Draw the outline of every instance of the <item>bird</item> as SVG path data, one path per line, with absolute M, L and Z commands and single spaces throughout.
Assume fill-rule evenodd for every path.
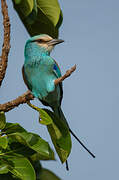
M 62 82 L 60 82 L 56 85 L 55 86 L 55 82 L 57 79 L 62 77 L 61 72 L 61 71 L 58 64 L 50 55 L 51 52 L 55 46 L 56 45 L 64 42 L 64 40 L 60 39 L 54 39 L 50 36 L 46 34 L 42 34 L 34 36 L 27 40 L 25 47 L 24 53 L 25 59 L 24 64 L 22 70 L 23 78 L 26 85 L 31 92 L 35 98 L 37 98 L 41 101 L 43 105 L 51 107 L 51 108 L 56 116 L 62 120 L 67 126 L 70 132 L 85 149 L 94 157 L 95 157 L 84 145 L 74 133 L 69 126 L 63 112 L 61 108 L 61 104 L 63 96 L 63 89 Z
M 25 56 L 25 61 L 22 69 L 23 77 L 24 81 L 28 88 L 30 90 L 34 97 L 38 98 L 44 105 L 49 106 L 51 107 L 54 112 L 58 117 L 61 116 L 64 121 L 66 121 L 64 117 L 63 113 L 61 109 L 61 103 L 63 95 L 62 81 L 61 83 L 59 83 L 56 87 L 54 82 L 56 79 L 61 77 L 61 72 L 59 67 L 56 61 L 51 57 L 50 58 L 50 53 L 56 44 L 58 44 L 64 42 L 63 40 L 59 39 L 54 39 L 48 35 L 44 34 L 36 36 L 35 36 L 31 38 L 26 42 L 24 54 Z

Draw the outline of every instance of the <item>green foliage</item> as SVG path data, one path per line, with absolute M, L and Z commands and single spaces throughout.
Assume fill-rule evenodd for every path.
M 0 139 L 0 149 L 6 149 L 8 145 L 8 140 L 6 136 L 1 136 Z
M 41 124 L 48 125 L 53 123 L 53 120 L 52 119 L 45 110 L 38 108 L 39 116 L 39 121 Z
M 28 159 L 22 156 L 16 156 L 18 155 L 13 156 L 12 154 L 12 156 L 6 155 L 5 159 L 3 158 L 2 160 L 6 165 L 7 166 L 6 169 L 7 170 L 13 175 L 18 178 L 22 180 L 36 180 L 35 170 L 34 169 L 32 165 Z
M 58 30 L 62 23 L 63 17 L 62 12 L 59 5 L 58 0 L 50 0 L 46 1 L 42 0 L 24 0 L 26 1 L 20 0 L 12 0 L 13 2 L 14 7 L 28 32 L 31 36 L 37 35 L 40 34 L 48 34 L 53 37 L 56 38 L 58 37 Z
M 4 112 L 0 112 L 0 129 L 3 129 L 5 126 L 6 122 L 6 118 Z
M 41 164 L 39 169 L 38 167 L 37 169 L 37 173 L 36 172 L 36 168 L 35 166 L 36 162 L 39 163 L 39 160 L 54 160 L 54 153 L 47 142 L 40 137 L 39 135 L 32 133 L 28 132 L 22 127 L 17 123 L 5 123 L 4 129 L 3 127 L 0 134 L 0 178 L 11 179 L 32 180 L 36 180 L 36 178 L 37 174 L 40 176 L 42 169 Z M 4 114 L 4 118 L 5 120 L 5 116 Z M 47 173 L 46 171 L 46 175 L 47 177 Z
M 31 152 L 34 151 L 39 154 L 39 158 L 43 159 L 44 156 L 44 159 L 52 159 L 53 161 L 54 157 L 54 154 L 52 150 L 50 148 L 49 144 L 45 141 L 39 136 L 37 134 L 31 133 L 28 132 L 24 129 L 18 124 L 14 124 L 8 123 L 6 128 L 5 129 L 7 135 L 9 140 L 12 145 L 13 146 L 17 146 L 18 148 L 18 143 L 20 143 L 21 144 L 29 149 L 33 150 L 29 152 Z M 8 132 L 12 132 L 13 133 L 10 133 Z M 19 152 L 19 147 L 18 150 Z M 12 131 L 11 130 L 12 128 Z
M 33 0 L 24 0 L 26 1 L 20 0 L 14 0 L 15 4 L 20 6 L 18 7 L 21 9 L 21 13 L 24 14 L 25 18 L 26 17 L 32 12 L 34 5 L 34 4 Z
M 51 138 L 57 153 L 62 163 L 64 163 L 67 159 L 70 153 L 71 149 L 71 138 L 69 130 L 65 122 L 60 119 L 57 117 L 56 117 L 54 113 L 47 109 L 43 109 L 36 107 L 30 103 L 28 103 L 28 105 L 39 112 L 39 117 L 40 115 L 39 122 L 42 124 L 46 125 Z

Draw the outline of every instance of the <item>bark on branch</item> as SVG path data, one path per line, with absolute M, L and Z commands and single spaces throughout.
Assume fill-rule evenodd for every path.
M 0 111 L 2 111 L 7 112 L 20 105 L 21 104 L 23 104 L 29 101 L 34 99 L 34 98 L 30 91 L 27 91 L 27 92 L 13 100 L 3 104 L 0 104 Z
M 76 69 L 76 65 L 74 65 L 71 69 L 67 70 L 65 74 L 59 78 L 55 80 L 54 84 L 55 82 L 55 86 L 56 85 L 63 81 L 73 73 Z
M 8 10 L 7 7 L 8 9 L 6 2 L 6 0 L 1 0 L 1 5 L 3 17 L 4 34 L 4 37 L 2 49 L 2 54 L 0 58 L 0 87 L 5 76 L 7 65 L 8 59 L 8 55 L 10 48 L 10 22 L 8 14 Z

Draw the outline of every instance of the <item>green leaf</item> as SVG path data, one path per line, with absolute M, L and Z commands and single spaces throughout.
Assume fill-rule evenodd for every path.
M 10 171 L 11 173 L 20 178 L 24 180 L 36 180 L 35 173 L 35 172 L 30 162 L 27 158 L 15 158 L 15 156 L 12 160 L 13 164 L 14 162 L 14 166 Z
M 28 132 L 26 130 L 17 123 L 6 123 L 6 125 L 2 131 L 3 132 L 6 134 L 9 134 L 19 132 L 19 133 Z
M 14 177 L 11 173 L 6 173 L 8 174 L 0 174 L 0 180 L 21 180 L 19 179 Z
M 58 23 L 60 16 L 60 7 L 58 1 L 59 0 L 50 0 L 46 1 L 42 0 L 37 0 L 37 5 L 39 10 L 42 11 L 45 16 L 51 21 L 54 26 L 56 26 L 57 22 Z
M 38 110 L 40 115 L 39 120 L 40 123 L 46 125 L 48 125 L 52 123 L 53 122 L 51 118 L 45 110 L 46 109 L 41 109 L 39 108 Z
M 6 120 L 5 113 L 4 112 L 0 112 L 0 129 L 3 129 L 4 128 L 6 124 Z
M 48 143 L 39 136 L 33 133 L 26 132 L 26 131 L 19 132 L 15 131 L 17 132 L 15 133 L 8 134 L 8 136 L 9 142 L 13 143 L 16 142 L 20 143 L 31 149 L 39 154 L 39 158 L 42 159 L 54 159 L 54 154 Z M 22 128 L 21 130 L 23 130 Z M 10 132 L 10 129 L 9 130 Z
M 32 133 L 29 133 L 30 137 L 28 141 L 27 139 L 28 146 L 32 149 L 38 153 L 39 153 L 40 159 L 54 159 L 54 153 L 50 147 L 48 143 L 48 142 L 45 141 L 37 135 Z
M 41 124 L 48 125 L 52 123 L 52 119 L 51 118 L 45 110 L 39 108 L 39 115 L 40 113 L 39 121 Z
M 9 154 L 7 155 L 13 155 L 14 153 L 25 156 L 25 157 L 29 157 L 35 154 L 36 152 L 27 146 L 17 142 L 15 142 L 15 141 L 13 138 L 9 140 L 10 144 L 9 142 L 9 148 L 5 150 L 7 151 L 4 152 L 4 156 L 5 155 Z
M 17 2 L 19 3 L 15 3 L 15 0 L 12 0 L 13 2 L 14 7 L 28 32 L 31 36 L 37 35 L 40 34 L 47 34 L 53 37 L 53 38 L 57 38 L 58 36 L 58 30 L 62 23 L 63 17 L 58 1 L 59 0 L 50 0 L 46 1 L 42 0 L 34 0 L 34 3 L 32 2 L 29 8 L 30 0 L 22 1 L 24 0 Z M 25 3 L 26 5 L 23 4 Z
M 49 134 L 50 134 L 51 138 L 56 150 L 61 161 L 63 163 L 66 161 L 70 153 L 71 149 L 71 140 L 70 133 L 66 133 L 68 134 L 64 136 L 58 128 L 53 122 L 52 124 L 47 126 Z
M 44 110 L 46 114 L 47 112 L 47 116 L 45 116 L 45 119 L 42 115 L 42 120 L 44 123 L 45 124 L 46 117 L 47 117 L 51 119 L 52 119 L 52 123 L 48 124 L 47 127 L 49 133 L 51 137 L 53 143 L 60 159 L 63 164 L 67 159 L 70 153 L 71 149 L 71 138 L 69 130 L 65 122 L 60 119 L 57 117 L 56 117 L 54 113 L 47 109 L 41 109 Z
M 54 153 L 50 147 L 48 143 L 39 136 L 36 134 L 28 132 L 18 124 L 16 123 L 6 123 L 6 127 L 2 130 L 7 134 L 10 147 L 11 149 L 13 146 L 13 150 L 17 153 L 21 153 L 20 152 L 26 156 L 33 155 L 34 153 L 34 158 L 36 158 L 35 156 L 40 159 L 43 160 L 54 160 Z M 26 148 L 26 152 L 25 150 Z
M 13 1 L 16 7 L 17 6 L 18 6 L 22 15 L 25 17 L 26 17 L 32 12 L 34 5 L 34 0 L 24 0 L 26 1 L 20 0 L 13 0 Z
M 7 164 L 3 161 L 1 159 L 0 164 L 0 174 L 5 174 L 9 172 L 8 168 L 8 164 Z
M 58 22 L 56 26 L 57 29 L 59 29 L 62 23 L 63 19 L 63 14 L 61 10 L 60 12 L 60 17 Z
M 37 135 L 32 133 L 12 133 L 14 134 L 10 134 L 10 137 L 17 141 L 18 142 L 26 146 L 27 146 L 36 152 L 39 153 L 39 158 L 42 157 L 40 158 L 47 159 L 54 159 L 54 154 L 49 145 L 49 144 Z
M 40 118 L 40 124 L 42 120 L 43 123 L 41 123 L 47 125 L 47 128 L 50 135 L 53 143 L 60 159 L 63 164 L 67 159 L 70 153 L 72 144 L 71 142 L 71 138 L 68 126 L 67 126 L 66 122 L 61 119 L 58 118 L 54 113 L 47 109 L 42 109 L 42 112 L 41 109 L 35 106 L 30 103 L 28 103 L 29 106 L 36 110 L 40 113 L 41 111 Z M 47 124 L 47 122 L 49 119 L 49 124 Z
M 62 180 L 54 174 L 54 173 L 47 169 L 43 168 L 42 168 L 40 176 L 40 180 Z
M 1 148 L 6 149 L 8 145 L 8 140 L 6 136 L 1 136 L 0 139 L 0 150 Z
M 20 156 L 8 156 L 8 154 L 5 158 L 5 160 L 3 159 L 6 165 L 7 165 L 8 171 L 12 173 L 12 174 L 18 178 L 20 178 L 22 180 L 36 180 L 35 172 L 33 167 L 32 166 L 30 162 L 27 158 Z
M 14 0 L 15 4 L 19 4 L 22 0 Z
M 32 108 L 39 112 L 39 121 L 41 124 L 48 125 L 52 123 L 53 122 L 52 119 L 48 114 L 46 109 L 42 109 L 38 107 L 37 107 L 29 102 L 27 104 Z

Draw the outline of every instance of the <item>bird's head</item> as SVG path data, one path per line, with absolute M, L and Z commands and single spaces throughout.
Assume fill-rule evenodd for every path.
M 37 48 L 38 47 L 44 51 L 46 51 L 50 53 L 54 47 L 56 45 L 60 43 L 64 42 L 64 40 L 58 39 L 54 39 L 48 35 L 46 34 L 41 34 L 43 35 L 38 35 L 31 38 L 27 41 L 26 45 L 30 44 L 34 44 L 34 42 L 36 46 L 37 44 Z

